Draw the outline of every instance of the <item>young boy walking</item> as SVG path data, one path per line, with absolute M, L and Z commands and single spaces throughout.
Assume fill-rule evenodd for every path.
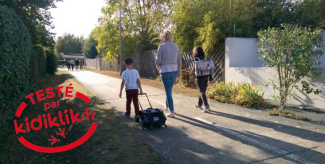
M 135 109 L 135 122 L 139 122 L 139 109 L 138 98 L 139 92 L 138 87 L 140 90 L 140 94 L 144 94 L 143 93 L 140 81 L 140 77 L 138 71 L 135 69 L 133 69 L 133 59 L 131 58 L 126 58 L 125 61 L 125 65 L 127 69 L 127 70 L 124 71 L 121 76 L 122 80 L 121 84 L 119 97 L 121 98 L 122 96 L 122 91 L 125 84 L 126 96 L 127 101 L 126 104 L 126 111 L 125 116 L 130 117 L 131 109 L 131 103 L 133 100 L 133 104 Z

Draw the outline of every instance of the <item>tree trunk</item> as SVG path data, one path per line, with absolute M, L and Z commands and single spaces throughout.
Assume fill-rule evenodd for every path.
M 287 94 L 284 93 L 284 91 L 280 90 L 280 98 L 278 107 L 278 111 L 281 113 L 286 103 L 287 98 Z
M 282 111 L 285 105 L 285 102 L 282 102 L 282 100 L 279 101 L 281 101 L 278 107 L 279 114 L 280 113 L 282 113 Z

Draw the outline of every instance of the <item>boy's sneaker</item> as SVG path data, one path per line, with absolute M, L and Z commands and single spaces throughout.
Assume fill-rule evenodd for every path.
M 175 118 L 175 112 L 170 112 L 165 115 L 168 117 L 170 117 Z
M 196 104 L 195 103 L 195 108 L 202 110 L 203 110 L 202 106 L 200 106 Z
M 137 115 L 135 117 L 135 122 L 139 122 L 140 117 L 141 116 Z
M 130 114 L 126 113 L 125 114 L 126 117 L 130 117 Z

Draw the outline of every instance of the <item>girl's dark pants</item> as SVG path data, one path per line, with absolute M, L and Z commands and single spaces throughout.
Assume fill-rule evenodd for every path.
M 197 76 L 197 82 L 199 89 L 200 93 L 198 103 L 199 106 L 202 106 L 203 102 L 206 108 L 207 107 L 209 106 L 207 101 L 206 92 L 208 84 L 209 76 Z

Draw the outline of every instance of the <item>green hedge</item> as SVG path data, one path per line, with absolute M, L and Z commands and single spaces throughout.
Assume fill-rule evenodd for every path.
M 17 105 L 18 102 L 21 101 L 28 87 L 28 83 L 30 78 L 29 75 L 30 62 L 31 42 L 28 30 L 19 17 L 15 12 L 11 10 L 4 6 L 0 6 L 0 71 L 0 114 L 10 107 L 10 111 L 15 109 L 12 109 L 12 105 Z
M 46 73 L 50 74 L 54 74 L 57 70 L 58 59 L 57 58 L 55 55 L 54 51 L 52 50 L 47 50 L 45 51 L 46 55 Z
M 35 64 L 35 68 L 39 75 L 38 79 L 40 79 L 44 77 L 45 77 L 46 73 L 46 55 L 45 51 L 43 47 L 39 45 L 35 46 L 34 47 L 33 52 L 36 57 L 35 57 L 37 61 L 36 66 Z
M 10 133 L 12 133 L 13 125 L 12 121 L 14 117 L 14 114 L 19 105 L 31 88 L 29 85 L 30 77 L 30 67 L 31 41 L 29 33 L 27 28 L 17 14 L 12 10 L 0 5 L 0 130 L 0 145 L 7 141 L 7 138 Z M 2 146 L 0 146 L 0 162 L 3 158 L 2 153 L 6 149 Z

